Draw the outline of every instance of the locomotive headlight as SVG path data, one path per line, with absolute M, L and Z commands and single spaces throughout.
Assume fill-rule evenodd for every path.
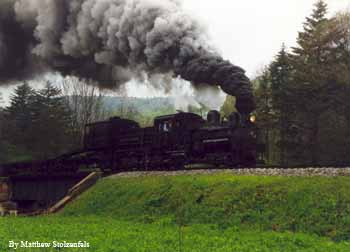
M 255 123 L 256 121 L 256 117 L 257 116 L 253 115 L 249 117 L 251 118 L 249 119 L 251 123 Z

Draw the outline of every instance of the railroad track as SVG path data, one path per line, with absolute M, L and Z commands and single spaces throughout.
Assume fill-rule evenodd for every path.
M 204 164 L 194 164 L 192 165 L 188 165 L 184 168 L 178 168 L 176 169 L 167 167 L 163 169 L 141 169 L 121 170 L 104 172 L 104 177 L 122 173 L 127 173 L 129 174 L 133 172 L 140 173 L 160 172 L 161 173 L 181 172 L 212 171 L 218 172 L 219 171 L 230 171 L 233 173 L 241 174 L 276 175 L 309 175 L 307 174 L 325 176 L 333 176 L 337 175 L 342 176 L 350 176 L 350 165 L 317 165 L 287 166 L 289 167 L 278 165 L 258 165 L 258 167 L 242 167 L 232 168 L 225 166 L 219 166 Z M 0 176 L 21 174 L 21 171 L 27 171 L 28 174 L 44 174 L 45 171 L 37 173 L 32 171 L 39 171 L 34 166 L 42 166 L 41 162 L 29 162 L 5 165 L 0 165 Z M 64 170 L 56 169 L 53 174 L 57 172 L 61 174 L 74 175 L 79 171 L 71 172 Z M 7 168 L 2 174 L 2 168 Z M 96 169 L 88 170 L 89 171 L 96 171 Z M 25 169 L 29 167 L 30 169 Z
M 246 167 L 235 168 L 221 167 L 206 166 L 202 165 L 203 166 L 190 167 L 179 169 L 170 170 L 166 169 L 148 170 L 144 170 L 122 171 L 106 173 L 105 172 L 104 177 L 115 176 L 120 176 L 159 175 L 196 174 L 208 174 L 221 172 L 225 172 L 240 175 L 250 175 L 273 176 L 326 176 L 330 177 L 337 176 L 350 176 L 350 165 L 346 166 L 296 166 L 292 167 L 272 166 Z

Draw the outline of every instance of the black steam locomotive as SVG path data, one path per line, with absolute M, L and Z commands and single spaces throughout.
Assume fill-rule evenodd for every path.
M 210 111 L 206 121 L 197 114 L 181 112 L 172 115 L 162 116 L 155 118 L 153 127 L 141 128 L 136 122 L 118 117 L 112 118 L 108 121 L 100 122 L 86 125 L 84 144 L 84 150 L 93 153 L 101 169 L 105 171 L 138 170 L 177 169 L 189 164 L 200 163 L 237 167 L 241 166 L 248 167 L 256 166 L 256 133 L 254 125 L 247 116 L 243 117 L 236 113 L 231 114 L 226 121 L 221 120 L 219 111 Z
M 224 165 L 230 167 L 252 167 L 256 165 L 257 154 L 256 150 L 257 143 L 255 126 L 248 116 L 242 116 L 237 113 L 231 114 L 227 120 L 221 120 L 219 111 L 210 111 L 206 121 L 198 115 L 191 113 L 180 112 L 176 114 L 157 117 L 152 127 L 141 128 L 137 122 L 117 117 L 111 118 L 110 120 L 86 125 L 85 129 L 83 150 L 63 155 L 53 159 L 0 165 L 0 176 L 26 173 L 33 174 L 40 174 L 75 173 L 82 167 L 99 168 L 106 173 L 123 171 L 144 170 L 166 170 L 179 169 L 189 164 L 200 163 L 216 165 Z

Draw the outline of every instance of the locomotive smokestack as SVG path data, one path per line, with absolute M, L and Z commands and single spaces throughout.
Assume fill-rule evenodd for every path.
M 176 74 L 196 85 L 204 84 L 220 85 L 223 91 L 237 97 L 237 109 L 243 113 L 250 113 L 254 108 L 254 103 L 251 85 L 243 70 L 227 61 L 223 60 L 213 47 L 207 43 L 208 38 L 204 27 L 183 11 L 179 0 L 24 0 L 2 0 L 0 4 L 0 81 L 5 82 L 19 77 L 28 78 L 28 73 L 39 70 L 38 65 L 66 74 L 70 74 L 85 78 L 92 78 L 99 82 L 101 87 L 114 88 L 138 76 L 142 71 L 150 76 L 154 74 Z

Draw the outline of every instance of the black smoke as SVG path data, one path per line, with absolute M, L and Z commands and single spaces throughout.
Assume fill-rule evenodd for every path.
M 21 26 L 15 19 L 15 14 L 13 9 L 13 5 L 10 1 L 6 1 L 0 4 L 1 9 L 0 10 L 0 80 L 10 79 L 14 77 L 22 76 L 25 74 L 24 67 L 29 64 L 27 55 L 29 51 L 29 46 L 31 39 L 31 35 L 29 31 L 24 30 Z
M 242 69 L 224 60 L 209 43 L 205 28 L 182 10 L 180 1 L 176 0 L 1 0 L 0 7 L 0 80 L 5 83 L 16 78 L 28 78 L 33 74 L 49 70 L 59 71 L 64 74 L 94 79 L 98 81 L 103 88 L 111 88 L 124 83 L 137 76 L 141 71 L 151 75 L 160 73 L 178 75 L 198 86 L 202 84 L 220 85 L 223 91 L 237 97 L 237 109 L 243 113 L 250 113 L 254 108 L 254 101 L 250 82 Z
M 245 71 L 241 68 L 232 64 L 228 61 L 223 60 L 221 57 L 214 56 L 199 56 L 186 62 L 178 71 L 182 78 L 190 81 L 196 85 L 203 83 L 218 84 L 224 92 L 237 97 L 236 106 L 237 110 L 243 113 L 249 113 L 255 109 L 254 97 L 253 97 L 251 84 L 249 79 L 245 76 Z

